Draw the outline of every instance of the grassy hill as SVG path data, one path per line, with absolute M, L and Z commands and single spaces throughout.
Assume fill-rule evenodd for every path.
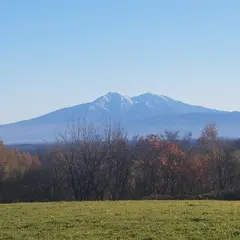
M 173 239 L 180 240 L 187 239 L 222 240 L 231 239 L 240 239 L 240 202 L 199 201 L 125 201 L 121 202 L 92 202 L 50 203 L 40 203 L 0 205 L 0 240 L 15 239 L 22 240 L 45 239 L 50 240 L 55 239 L 59 240 L 64 239 L 83 239 L 87 240 L 106 239 L 140 239 L 138 240 Z

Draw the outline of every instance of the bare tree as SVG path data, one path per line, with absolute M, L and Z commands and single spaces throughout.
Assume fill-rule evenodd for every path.
M 96 169 L 96 165 L 99 165 L 101 161 L 100 152 L 98 148 L 101 141 L 100 135 L 98 131 L 94 126 L 94 125 L 85 121 L 82 122 L 78 121 L 74 121 L 70 126 L 69 124 L 64 135 L 61 135 L 58 141 L 59 145 L 58 157 L 59 163 L 63 165 L 67 178 L 69 184 L 74 194 L 75 200 L 89 200 L 93 186 L 93 179 Z

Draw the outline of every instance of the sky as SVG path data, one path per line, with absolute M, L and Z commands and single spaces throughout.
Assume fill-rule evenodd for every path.
M 132 96 L 147 92 L 165 95 L 184 102 L 224 110 L 240 110 L 240 0 L 104 0 L 20 0 L 0 1 L 0 124 L 4 124 L 34 117 L 59 109 L 91 101 L 108 92 L 118 92 L 124 95 Z

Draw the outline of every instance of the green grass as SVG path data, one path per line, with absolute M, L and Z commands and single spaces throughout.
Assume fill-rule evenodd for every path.
M 14 204 L 0 205 L 0 240 L 10 239 L 23 240 L 44 239 L 48 240 L 75 239 L 93 240 L 100 239 L 130 239 L 149 240 L 166 239 L 187 240 L 194 239 L 215 240 L 240 239 L 240 202 L 199 201 L 125 201 L 120 202 L 96 202 L 46 203 Z

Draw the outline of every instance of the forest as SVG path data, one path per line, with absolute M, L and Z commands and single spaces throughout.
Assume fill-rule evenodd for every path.
M 28 152 L 11 147 L 5 146 L 3 142 L 0 143 L 0 203 L 25 202 L 75 201 L 123 200 L 164 199 L 205 199 L 240 200 L 240 141 L 236 139 L 225 139 L 221 138 L 214 123 L 207 124 L 202 130 L 201 135 L 196 139 L 192 139 L 190 132 L 182 137 L 178 131 L 174 132 L 166 131 L 161 134 L 151 134 L 144 136 L 129 137 L 120 124 L 107 124 L 100 129 L 90 123 L 77 121 L 70 124 L 66 129 L 65 133 L 58 136 L 55 143 L 50 145 L 44 145 Z

